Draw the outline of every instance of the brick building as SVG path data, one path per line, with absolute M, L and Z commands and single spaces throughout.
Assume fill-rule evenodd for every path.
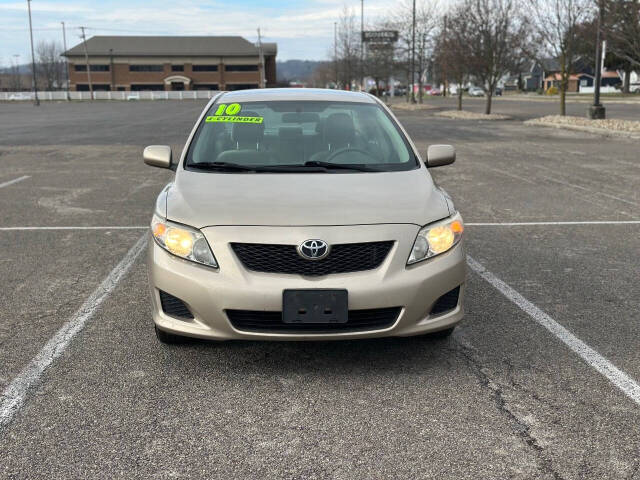
M 261 64 L 258 46 L 239 36 L 209 36 L 189 37 L 167 36 L 94 36 L 86 41 L 93 90 L 112 91 L 167 90 L 234 90 L 260 87 Z M 63 54 L 68 59 L 71 91 L 89 91 L 89 85 L 84 44 L 80 43 Z M 265 87 L 275 86 L 276 81 L 276 63 L 277 45 L 273 43 L 263 43 Z

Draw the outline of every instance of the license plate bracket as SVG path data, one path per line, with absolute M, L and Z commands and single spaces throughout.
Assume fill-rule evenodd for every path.
M 282 318 L 284 323 L 291 324 L 339 324 L 348 322 L 348 291 L 345 289 L 308 289 L 304 290 L 283 290 L 283 313 Z

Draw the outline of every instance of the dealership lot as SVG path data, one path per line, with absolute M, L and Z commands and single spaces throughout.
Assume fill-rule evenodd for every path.
M 203 104 L 199 101 L 44 104 L 38 109 L 26 104 L 0 104 L 0 356 L 0 478 L 117 478 L 449 478 L 640 479 L 640 288 L 638 284 L 640 241 L 640 165 L 637 141 L 527 127 L 518 121 L 490 122 L 449 120 L 431 116 L 433 111 L 398 114 L 421 150 L 434 143 L 453 143 L 458 149 L 457 163 L 433 172 L 439 183 L 451 193 L 468 226 L 465 239 L 469 262 L 465 320 L 449 341 L 416 338 L 317 343 L 193 342 L 177 347 L 160 346 L 153 333 L 142 247 L 155 197 L 172 174 L 142 165 L 141 152 L 146 144 L 169 143 L 178 152 Z M 496 113 L 515 108 L 513 102 L 495 100 Z

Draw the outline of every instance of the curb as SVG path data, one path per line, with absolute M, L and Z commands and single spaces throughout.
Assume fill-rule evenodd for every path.
M 518 97 L 510 95 L 505 95 L 501 97 L 497 97 L 498 100 L 519 101 L 542 102 L 557 102 L 559 105 L 559 96 L 552 96 L 548 97 L 538 96 L 543 98 L 528 97 Z M 640 105 L 640 100 L 610 98 L 612 99 L 603 98 L 603 103 L 630 105 Z M 575 103 L 588 105 L 593 103 L 593 99 L 567 96 L 567 103 Z
M 609 137 L 614 137 L 636 139 L 640 140 L 640 134 L 636 133 L 617 130 L 609 130 L 601 128 L 576 125 L 572 125 L 552 123 L 545 123 L 539 122 L 534 119 L 522 122 L 523 124 L 528 125 L 543 127 L 578 131 L 597 134 Z
M 513 120 L 513 117 L 507 115 L 499 114 L 492 114 L 488 115 L 482 114 L 476 114 L 475 112 L 452 110 L 446 110 L 437 112 L 432 115 L 442 118 L 447 118 L 453 120 L 483 121 L 504 121 Z M 475 115 L 470 117 L 458 116 L 455 114 L 459 112 Z

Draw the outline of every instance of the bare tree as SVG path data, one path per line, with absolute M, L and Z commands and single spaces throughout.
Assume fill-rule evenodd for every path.
M 486 99 L 485 114 L 491 114 L 492 98 L 499 80 L 515 68 L 523 54 L 523 46 L 527 38 L 528 24 L 524 18 L 519 17 L 515 0 L 462 0 L 460 18 L 468 32 L 468 60 L 471 73 L 475 79 L 481 84 L 485 91 Z
M 544 57 L 553 57 L 559 64 L 560 115 L 566 115 L 566 93 L 568 89 L 570 76 L 574 73 L 574 67 L 579 49 L 577 41 L 578 27 L 593 16 L 593 0 L 531 0 L 529 13 L 534 20 L 534 27 L 536 34 L 535 44 L 539 47 L 531 53 L 540 63 Z
M 336 54 L 337 69 L 339 82 L 344 88 L 351 89 L 352 81 L 359 75 L 360 41 L 360 30 L 356 18 L 355 13 L 351 10 L 345 7 L 338 23 Z
M 326 88 L 330 84 L 334 83 L 335 77 L 334 62 L 322 62 L 315 68 L 309 77 L 308 81 L 311 87 Z
M 61 57 L 62 48 L 57 42 L 51 41 L 40 41 L 36 47 L 37 67 L 39 77 L 44 84 L 43 87 L 47 90 L 53 90 L 57 88 L 61 88 L 63 82 L 64 72 L 64 63 Z
M 613 30 L 626 28 L 622 25 L 629 17 L 621 18 L 617 13 L 607 8 L 605 12 L 602 26 L 597 18 L 591 20 L 578 26 L 577 39 L 577 54 L 581 61 L 584 59 L 588 61 L 590 65 L 595 65 L 596 40 L 598 36 L 598 28 L 601 27 L 600 37 L 607 39 L 604 58 L 603 67 L 609 70 L 624 71 L 622 88 L 624 93 L 629 93 L 630 87 L 630 80 L 631 74 L 634 68 L 634 53 L 626 48 L 626 45 L 622 43 L 618 37 L 612 35 Z
M 440 65 L 441 70 L 446 70 L 447 77 L 453 80 L 457 85 L 457 89 L 456 93 L 458 98 L 457 109 L 462 111 L 463 86 L 468 80 L 470 71 L 467 59 L 468 47 L 471 40 L 471 34 L 466 23 L 465 17 L 465 13 L 462 7 L 458 6 L 443 21 L 436 43 L 435 51 L 436 53 L 435 60 L 436 64 Z
M 433 51 L 436 29 L 440 20 L 440 10 L 438 0 L 416 0 L 415 54 L 415 64 L 418 75 L 419 101 L 422 102 L 423 92 L 423 72 L 427 65 Z M 408 84 L 413 84 L 416 79 L 411 79 L 412 59 L 412 18 L 413 0 L 403 0 L 399 6 L 393 8 L 394 14 L 387 22 L 388 27 L 399 30 L 399 41 L 396 48 L 396 53 L 398 57 L 398 65 L 405 74 Z M 412 96 L 408 95 L 408 102 Z
M 607 48 L 620 60 L 625 72 L 624 87 L 625 94 L 629 92 L 629 85 L 631 69 L 640 69 L 640 0 L 599 0 L 604 2 L 605 12 L 604 24 L 605 34 L 607 41 Z
M 20 66 L 17 59 L 14 58 L 11 63 L 11 89 L 14 91 L 22 91 L 22 78 L 20 70 Z

